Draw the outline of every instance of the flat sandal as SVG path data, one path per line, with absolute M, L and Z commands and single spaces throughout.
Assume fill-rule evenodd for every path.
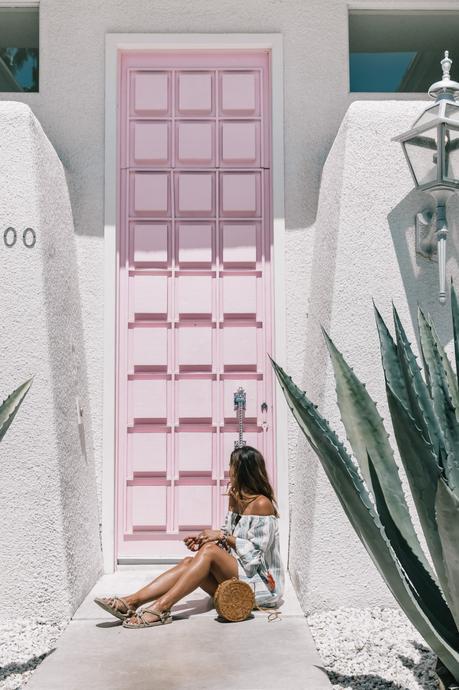
M 138 610 L 133 614 L 140 622 L 138 623 L 129 623 L 129 620 L 124 620 L 123 627 L 132 629 L 137 628 L 147 628 L 172 623 L 172 616 L 170 610 L 162 612 L 149 608 L 150 609 Z M 145 618 L 145 614 L 150 613 L 159 617 L 159 620 L 148 622 Z
M 103 598 L 97 597 L 93 600 L 97 605 L 120 620 L 123 621 L 132 616 L 135 612 L 135 610 L 130 608 L 125 600 L 121 597 L 112 596 L 114 597 L 107 597 L 108 599 L 112 599 L 114 603 L 113 606 L 107 603 Z M 117 602 L 121 602 L 126 608 L 126 612 L 121 612 L 117 606 Z

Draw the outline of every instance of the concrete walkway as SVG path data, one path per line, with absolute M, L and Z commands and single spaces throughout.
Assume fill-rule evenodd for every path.
M 135 630 L 124 629 L 120 623 L 93 603 L 94 596 L 115 594 L 122 595 L 137 589 L 162 571 L 160 566 L 123 567 L 114 574 L 102 577 L 82 604 L 57 644 L 57 649 L 44 660 L 27 685 L 27 690 L 151 690 L 294 690 L 329 690 L 331 686 L 325 673 L 320 669 L 321 663 L 304 616 L 289 580 L 280 621 L 267 622 L 267 614 L 257 611 L 251 619 L 237 624 L 219 622 L 207 596 L 199 591 L 177 604 L 173 609 L 174 622 L 169 626 Z

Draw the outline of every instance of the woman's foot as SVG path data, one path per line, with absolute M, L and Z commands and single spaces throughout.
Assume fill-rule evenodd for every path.
M 137 610 L 135 614 L 125 619 L 123 623 L 123 627 L 132 628 L 154 627 L 156 625 L 160 625 L 170 623 L 172 622 L 172 618 L 170 610 L 159 610 L 156 608 L 146 608 Z
M 130 617 L 135 611 L 137 607 L 132 604 L 129 600 L 129 597 L 119 597 L 114 596 L 110 597 L 96 597 L 93 601 L 106 611 L 110 613 L 120 620 L 124 621 L 125 619 Z

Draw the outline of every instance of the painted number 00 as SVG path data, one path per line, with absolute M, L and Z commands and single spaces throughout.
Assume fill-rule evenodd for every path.
M 26 227 L 22 234 L 22 240 L 25 247 L 30 248 L 34 247 L 36 243 L 36 235 L 35 231 L 31 227 Z M 13 227 L 8 227 L 3 234 L 3 238 L 5 246 L 9 248 L 13 247 L 17 241 L 17 230 Z

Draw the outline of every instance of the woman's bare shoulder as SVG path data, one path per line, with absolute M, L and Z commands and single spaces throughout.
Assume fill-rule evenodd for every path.
M 275 513 L 274 507 L 272 502 L 267 496 L 260 495 L 248 505 L 246 511 L 243 513 L 246 515 L 259 515 L 263 516 L 274 515 Z

